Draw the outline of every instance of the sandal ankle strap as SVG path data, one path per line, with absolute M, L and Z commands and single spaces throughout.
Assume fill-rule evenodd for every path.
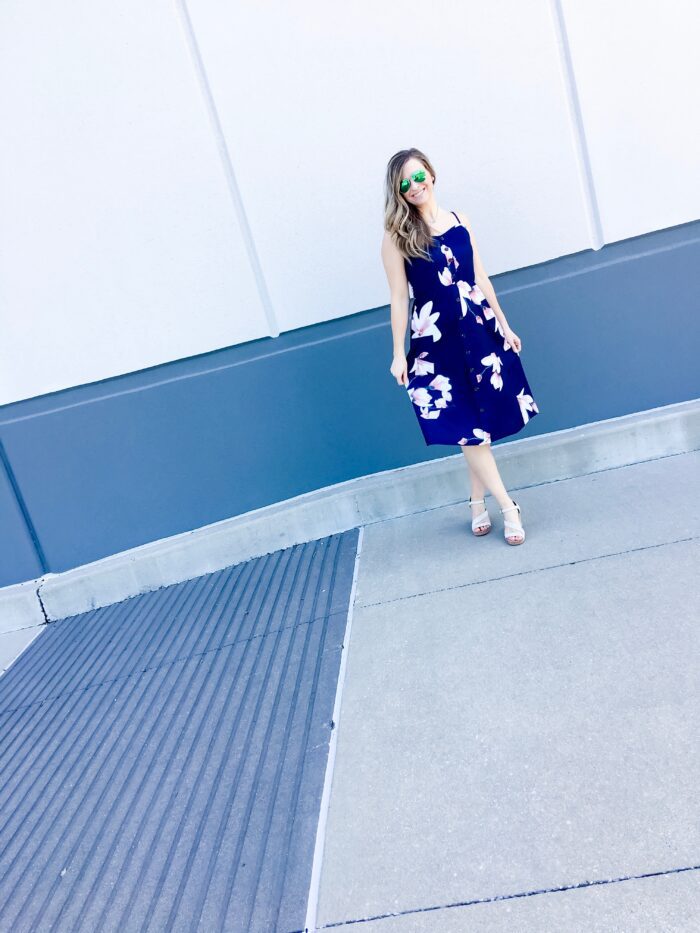
M 472 499 L 470 496 L 468 501 L 470 505 L 475 504 L 483 504 L 485 503 L 485 499 Z

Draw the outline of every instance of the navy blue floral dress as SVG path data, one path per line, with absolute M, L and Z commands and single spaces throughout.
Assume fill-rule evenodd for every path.
M 406 388 L 427 444 L 464 445 L 486 444 L 517 432 L 538 412 L 518 354 L 505 339 L 504 331 L 475 280 L 471 239 L 468 230 L 455 214 L 458 223 L 436 238 L 430 249 L 431 260 L 421 258 L 403 259 L 414 300 L 411 321 L 410 349 L 407 353 L 408 381 Z

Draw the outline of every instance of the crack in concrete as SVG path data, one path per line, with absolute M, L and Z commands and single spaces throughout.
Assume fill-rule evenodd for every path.
M 483 579 L 410 594 L 372 603 L 357 603 L 356 608 L 361 609 L 387 605 L 392 603 L 450 591 L 518 577 L 592 561 L 605 559 L 676 544 L 700 540 L 700 536 L 691 536 L 655 544 L 642 546 L 621 551 L 581 558 L 556 564 L 541 566 L 526 570 Z
M 36 591 L 36 595 L 46 624 L 49 624 L 52 620 L 49 619 L 47 612 L 42 599 L 41 592 L 41 586 L 39 586 Z
M 563 892 L 591 887 L 664 876 L 700 870 L 700 864 L 689 866 L 606 879 L 588 880 L 581 882 L 495 896 L 448 903 L 379 914 L 366 917 L 333 922 L 316 927 L 316 930 L 330 929 L 338 927 L 430 912 L 529 897 L 545 894 Z M 306 930 L 289 931 L 289 933 L 310 933 L 307 927 Z

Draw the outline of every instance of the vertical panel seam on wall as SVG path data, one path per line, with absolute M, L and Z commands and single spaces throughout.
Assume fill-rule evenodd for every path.
M 568 106 L 575 146 L 590 236 L 593 249 L 599 249 L 605 244 L 602 224 L 581 108 L 578 93 L 562 4 L 562 0 L 550 0 L 550 6 L 554 23 Z
M 228 146 L 211 89 L 202 57 L 185 0 L 177 0 L 177 5 L 191 57 L 206 107 L 229 190 L 266 318 L 270 336 L 275 337 L 280 333 L 276 315 L 273 307 L 237 180 Z
M 3 466 L 9 483 L 14 495 L 16 503 L 24 521 L 27 533 L 32 543 L 42 574 L 48 573 L 48 567 L 41 543 L 31 517 L 8 457 L 2 440 L 0 440 L 0 461 Z

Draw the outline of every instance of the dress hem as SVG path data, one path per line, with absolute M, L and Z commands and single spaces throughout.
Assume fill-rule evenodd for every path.
M 516 430 L 497 435 L 492 432 L 488 432 L 490 435 L 490 441 L 484 442 L 476 438 L 465 444 L 459 444 L 458 441 L 449 441 L 427 440 L 424 434 L 424 439 L 426 446 L 456 446 L 460 448 L 466 447 L 489 446 L 494 442 L 520 433 L 540 412 L 539 411 L 531 413 L 527 423 L 523 425 Z

